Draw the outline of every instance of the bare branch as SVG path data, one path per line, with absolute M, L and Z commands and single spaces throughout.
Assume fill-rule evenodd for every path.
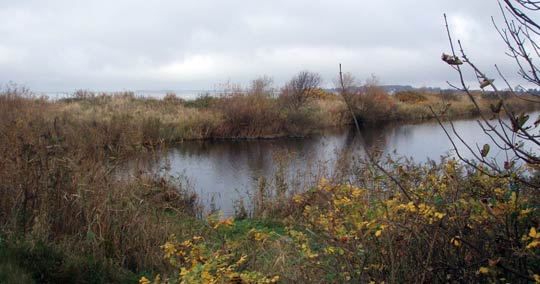
M 379 164 L 379 163 L 368 149 L 361 132 L 360 127 L 354 112 L 348 100 L 347 90 L 345 87 L 343 77 L 341 62 L 339 65 L 339 71 L 341 90 L 341 95 L 350 112 L 355 123 L 356 129 L 360 139 L 362 146 L 365 150 L 365 153 L 369 160 L 371 164 L 372 164 L 387 176 L 397 185 L 400 190 L 409 201 L 414 201 L 408 191 L 392 174 Z

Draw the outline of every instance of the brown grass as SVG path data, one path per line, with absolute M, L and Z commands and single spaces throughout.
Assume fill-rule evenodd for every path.
M 376 86 L 370 86 L 360 89 L 354 93 L 348 95 L 356 116 L 360 121 L 366 124 L 375 123 L 385 121 L 416 121 L 420 120 L 433 119 L 435 115 L 430 111 L 430 107 L 434 109 L 435 113 L 446 119 L 465 118 L 478 116 L 479 114 L 468 97 L 464 94 L 458 93 L 428 93 L 421 91 L 413 91 L 401 92 L 394 95 L 390 95 L 386 93 L 380 88 Z M 531 98 L 528 94 L 520 97 L 510 96 L 505 99 L 505 103 L 512 109 L 518 112 L 530 112 L 538 109 L 539 105 L 529 103 L 524 99 Z M 481 111 L 489 116 L 491 104 L 497 104 L 498 100 L 484 95 L 479 92 L 473 92 L 473 95 L 480 107 Z
M 301 106 L 288 107 L 286 97 L 275 97 L 270 89 L 254 84 L 252 88 L 245 90 L 237 89 L 225 96 L 213 99 L 201 98 L 206 102 L 204 107 L 186 107 L 187 103 L 171 94 L 165 100 L 135 98 L 132 93 L 121 93 L 112 95 L 96 94 L 80 91 L 76 92 L 74 98 L 55 102 L 33 97 L 25 90 L 7 90 L 0 98 L 0 120 L 6 123 L 0 124 L 0 134 L 2 138 L 2 155 L 4 186 L 16 188 L 17 193 L 2 199 L 3 219 L 25 232 L 32 222 L 31 212 L 43 210 L 38 206 L 46 206 L 59 211 L 58 217 L 72 209 L 70 205 L 60 204 L 60 200 L 69 200 L 73 197 L 81 196 L 80 179 L 85 185 L 91 184 L 101 176 L 106 176 L 110 165 L 105 162 L 165 143 L 169 144 L 188 139 L 227 138 L 252 138 L 306 135 L 324 126 L 338 125 L 350 122 L 350 116 L 341 98 L 331 94 L 313 96 Z M 457 94 L 449 102 L 437 94 L 424 93 L 420 94 L 408 93 L 391 96 L 375 85 L 370 85 L 351 95 L 351 101 L 357 117 L 365 123 L 371 123 L 387 120 L 409 120 L 433 118 L 427 106 L 431 106 L 436 110 L 444 109 L 447 104 L 452 104 L 447 112 L 449 117 L 471 116 L 476 114 L 467 97 Z M 532 110 L 536 106 L 515 98 L 508 98 L 507 103 L 511 108 L 522 111 Z M 495 100 L 483 97 L 478 93 L 476 97 L 481 107 L 486 110 Z M 63 230 L 62 226 L 71 227 L 63 222 L 58 223 L 53 213 L 50 222 L 53 229 Z M 37 200 L 57 200 L 49 205 L 40 204 Z M 62 194 L 55 190 L 59 185 L 66 186 Z M 6 217 L 17 215 L 17 221 Z
M 218 98 L 204 97 L 188 102 L 171 95 L 162 100 L 135 97 L 132 93 L 100 94 L 78 91 L 73 98 L 56 101 L 33 97 L 26 89 L 6 89 L 0 96 L 0 212 L 0 235 L 55 244 L 71 254 L 80 251 L 101 261 L 108 262 L 135 272 L 164 267 L 159 247 L 170 233 L 188 236 L 193 228 L 188 224 L 198 215 L 196 198 L 185 184 L 170 177 L 151 172 L 138 175 L 127 180 L 119 179 L 118 166 L 140 151 L 149 151 L 161 145 L 169 145 L 186 139 L 249 138 L 308 135 L 323 127 L 352 123 L 351 117 L 342 99 L 334 94 L 312 94 L 299 105 L 289 106 L 287 96 L 281 96 L 263 85 L 253 84 L 252 88 L 235 90 Z M 452 118 L 477 115 L 468 98 L 459 94 L 452 97 L 423 93 L 418 96 L 410 94 L 405 97 L 388 95 L 379 87 L 373 85 L 362 89 L 350 96 L 356 116 L 366 123 L 375 123 L 387 120 L 419 120 L 433 117 L 428 107 L 440 110 L 451 104 L 446 114 Z M 290 197 L 283 194 L 293 186 L 284 183 L 283 172 L 277 174 L 273 185 L 261 180 L 257 214 L 292 213 L 279 207 Z M 521 111 L 531 111 L 537 106 L 512 97 L 506 101 L 510 108 Z M 496 101 L 477 92 L 474 95 L 482 109 L 487 111 Z M 271 207 L 267 201 L 269 196 L 278 196 Z M 372 189 L 370 184 L 361 185 Z
M 136 137 L 142 142 L 144 135 L 158 135 L 134 131 L 124 115 L 111 115 L 105 119 L 95 116 L 96 120 L 75 116 L 75 112 L 65 112 L 66 103 L 52 103 L 45 100 L 28 97 L 16 90 L 0 95 L 0 161 L 0 193 L 0 232 L 8 235 L 60 244 L 68 251 L 79 251 L 102 260 L 111 259 L 118 265 L 137 271 L 163 265 L 159 246 L 170 233 L 178 231 L 177 222 L 170 211 L 176 215 L 195 216 L 196 206 L 195 196 L 186 187 L 170 178 L 152 173 L 147 173 L 128 180 L 120 180 L 116 171 L 116 162 L 133 150 L 132 143 Z

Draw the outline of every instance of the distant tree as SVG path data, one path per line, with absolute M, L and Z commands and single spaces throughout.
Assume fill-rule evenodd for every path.
M 260 95 L 271 96 L 274 92 L 273 83 L 273 79 L 270 77 L 266 76 L 262 76 L 252 81 L 249 89 L 249 93 L 253 95 Z
M 283 88 L 280 95 L 288 105 L 289 108 L 297 109 L 305 105 L 309 99 L 319 87 L 322 82 L 321 76 L 317 73 L 306 71 L 301 71 L 290 80 Z

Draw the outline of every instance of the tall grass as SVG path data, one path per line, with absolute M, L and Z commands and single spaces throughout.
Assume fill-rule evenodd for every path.
M 248 89 L 230 85 L 217 96 L 202 95 L 194 100 L 186 101 L 170 93 L 164 99 L 140 98 L 129 92 L 108 94 L 99 94 L 83 91 L 77 91 L 72 98 L 62 99 L 54 102 L 36 98 L 31 99 L 35 109 L 41 111 L 46 119 L 53 120 L 63 124 L 70 123 L 67 131 L 81 131 L 93 137 L 92 147 L 103 147 L 115 151 L 138 150 L 142 147 L 149 148 L 164 144 L 174 144 L 185 140 L 208 139 L 265 138 L 286 137 L 303 137 L 316 132 L 323 128 L 348 124 L 352 123 L 352 118 L 341 96 L 319 89 L 309 89 L 309 94 L 297 95 L 286 87 L 278 91 L 270 84 L 262 79 L 256 79 Z M 445 115 L 450 118 L 467 117 L 478 115 L 466 97 L 460 94 L 437 94 L 420 91 L 409 91 L 390 95 L 374 82 L 361 87 L 353 88 L 347 96 L 357 119 L 366 124 L 393 121 L 410 121 L 434 118 L 429 106 L 438 111 L 446 110 Z M 506 101 L 508 106 L 520 111 L 532 111 L 537 106 L 515 97 L 509 97 Z M 474 95 L 482 109 L 489 111 L 490 104 L 497 104 L 495 100 L 484 94 L 479 93 Z M 74 145 L 91 145 L 82 141 L 74 141 Z
M 381 88 L 375 85 L 368 85 L 364 87 L 356 89 L 353 93 L 349 94 L 349 99 L 356 117 L 361 122 L 365 124 L 374 124 L 378 122 L 403 121 L 414 121 L 430 119 L 434 119 L 434 114 L 431 112 L 430 107 L 434 109 L 437 115 L 441 115 L 444 111 L 444 117 L 452 119 L 459 118 L 475 117 L 479 115 L 468 98 L 463 93 L 430 93 L 422 91 L 413 91 L 399 92 L 394 95 L 389 95 Z M 528 95 L 523 95 L 519 97 L 512 96 L 505 99 L 505 103 L 511 108 L 518 112 L 528 112 L 537 110 L 536 104 L 529 104 L 525 99 L 532 97 Z M 482 111 L 489 113 L 491 104 L 496 105 L 498 99 L 492 98 L 482 93 L 478 92 L 473 94 Z
M 129 128 L 129 121 L 122 116 L 111 116 L 111 122 L 87 120 L 63 111 L 64 105 L 33 97 L 28 93 L 17 90 L 9 90 L 0 96 L 0 181 L 0 233 L 5 236 L 7 247 L 17 246 L 18 240 L 37 241 L 62 247 L 64 251 L 73 255 L 78 252 L 101 261 L 110 260 L 118 267 L 123 267 L 135 272 L 162 266 L 163 262 L 158 247 L 171 232 L 181 233 L 175 216 L 195 216 L 197 208 L 196 197 L 184 185 L 157 173 L 146 173 L 127 180 L 118 179 L 116 164 L 133 151 L 133 130 Z

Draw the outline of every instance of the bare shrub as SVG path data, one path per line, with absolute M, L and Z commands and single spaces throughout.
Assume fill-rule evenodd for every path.
M 439 95 L 442 101 L 447 102 L 457 101 L 459 100 L 459 96 L 455 91 L 451 91 L 445 90 L 447 91 L 441 91 Z
M 301 71 L 288 82 L 282 89 L 280 94 L 280 98 L 284 107 L 288 107 L 293 109 L 297 109 L 301 107 L 306 105 L 307 101 L 312 97 L 315 90 L 319 88 L 319 87 L 322 82 L 322 78 L 319 74 L 306 71 Z
M 217 128 L 214 134 L 219 137 L 246 138 L 263 137 L 281 132 L 281 126 L 279 112 L 275 99 L 272 98 L 272 82 L 269 78 L 263 77 L 253 81 L 250 89 L 244 91 L 237 87 L 227 91 L 226 93 L 231 95 L 222 96 L 218 98 L 215 105 L 220 107 L 217 109 L 223 114 L 224 120 L 221 126 Z
M 418 91 L 411 90 L 407 90 L 405 91 L 401 91 L 394 94 L 395 98 L 399 100 L 400 102 L 412 104 L 426 101 L 427 99 L 425 95 Z
M 365 85 L 356 89 L 354 85 L 345 86 L 353 91 L 351 93 L 347 92 L 347 101 L 351 106 L 356 118 L 359 122 L 380 121 L 390 120 L 394 118 L 396 105 L 395 101 L 388 95 L 384 89 L 380 87 L 376 77 L 372 77 L 366 81 Z M 349 80 L 355 80 L 351 79 L 346 79 Z
M 220 112 L 223 116 L 224 121 L 213 133 L 215 137 L 228 138 L 267 138 L 283 136 L 303 136 L 317 128 L 319 124 L 318 120 L 319 110 L 316 105 L 311 105 L 307 100 L 313 93 L 319 77 L 310 73 L 302 73 L 303 75 L 291 80 L 294 84 L 289 83 L 288 86 L 296 86 L 289 91 L 282 92 L 278 98 L 273 97 L 275 92 L 270 78 L 262 77 L 253 81 L 248 89 L 243 90 L 237 86 L 233 86 L 224 93 L 215 103 L 215 110 Z
M 203 93 L 205 94 L 201 94 L 195 99 L 186 101 L 184 105 L 187 107 L 200 108 L 208 108 L 212 106 L 216 98 L 212 96 L 208 93 Z
M 177 93 L 172 92 L 168 92 L 163 99 L 164 102 L 174 104 L 184 104 L 185 102 L 185 100 L 181 98 L 180 98 L 175 94 Z
M 251 82 L 250 88 L 248 89 L 248 93 L 252 95 L 255 95 L 272 97 L 274 93 L 273 80 L 271 77 L 266 76 L 262 76 L 252 81 Z

